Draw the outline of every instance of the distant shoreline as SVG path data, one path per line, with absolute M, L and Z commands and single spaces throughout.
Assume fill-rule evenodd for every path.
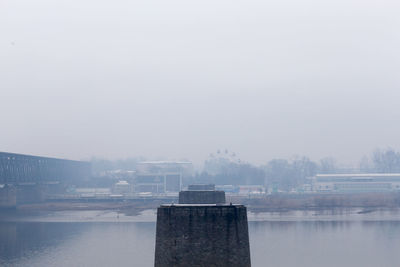
M 227 195 L 226 202 L 239 203 L 247 206 L 249 217 L 253 217 L 257 220 L 262 220 L 264 217 L 269 218 L 272 216 L 265 214 L 280 214 L 280 216 L 291 214 L 315 214 L 319 216 L 322 214 L 348 216 L 364 217 L 381 212 L 386 212 L 395 214 L 400 213 L 400 194 L 396 193 L 365 193 L 363 194 L 281 194 L 252 197 Z M 158 199 L 148 199 L 141 201 L 103 201 L 99 202 L 93 201 L 47 201 L 39 203 L 19 205 L 14 209 L 9 209 L 1 211 L 0 221 L 15 218 L 22 221 L 26 218 L 35 220 L 42 217 L 51 218 L 60 214 L 68 214 L 72 216 L 73 221 L 75 216 L 95 216 L 91 220 L 96 221 L 96 218 L 103 220 L 107 214 L 106 220 L 115 221 L 134 221 L 137 219 L 142 220 L 142 213 L 153 216 L 150 220 L 154 220 L 157 207 L 166 202 Z M 273 218 L 279 220 L 279 216 Z M 68 221 L 68 217 L 62 219 Z
M 37 210 L 35 211 L 17 210 L 0 214 L 0 223 L 25 223 L 29 222 L 40 223 L 131 223 L 156 223 L 156 209 L 145 209 L 134 214 L 122 212 L 114 210 L 55 210 L 49 211 Z M 400 222 L 400 209 L 395 209 L 381 208 L 370 210 L 359 208 L 335 208 L 337 209 L 315 210 L 295 210 L 258 212 L 254 212 L 248 209 L 248 220 L 251 223 L 264 222 L 360 222 L 383 221 Z

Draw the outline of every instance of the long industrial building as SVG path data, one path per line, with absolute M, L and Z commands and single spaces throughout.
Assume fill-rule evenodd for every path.
M 354 193 L 363 192 L 383 192 L 400 191 L 400 173 L 359 173 L 357 174 L 317 174 L 312 180 L 312 185 L 313 191 L 320 192 Z

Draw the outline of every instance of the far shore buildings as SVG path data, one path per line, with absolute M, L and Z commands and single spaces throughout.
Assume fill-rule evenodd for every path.
M 324 193 L 322 192 L 331 193 L 353 193 L 376 192 L 391 192 L 400 191 L 400 173 L 356 173 L 354 174 L 318 174 L 311 179 L 311 190 L 314 192 Z
M 182 181 L 183 177 L 187 176 L 191 176 L 193 173 L 193 166 L 191 162 L 177 161 L 148 161 L 144 162 L 140 162 L 137 166 L 136 172 L 135 187 L 135 192 L 140 193 L 164 194 L 167 193 L 177 193 L 182 190 L 183 185 Z

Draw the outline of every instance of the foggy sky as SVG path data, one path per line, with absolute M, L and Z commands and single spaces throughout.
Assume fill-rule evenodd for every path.
M 93 0 L 0 0 L 0 151 L 81 159 L 87 159 L 93 156 L 119 158 L 142 155 L 151 158 L 188 159 L 200 163 L 219 148 L 236 152 L 242 160 L 260 164 L 274 158 L 288 158 L 295 154 L 307 155 L 314 159 L 332 155 L 342 162 L 353 163 L 377 147 L 392 147 L 400 150 L 400 15 L 400 1 L 322 0 L 245 0 L 205 0 L 199 1 L 177 0 L 115 1 Z

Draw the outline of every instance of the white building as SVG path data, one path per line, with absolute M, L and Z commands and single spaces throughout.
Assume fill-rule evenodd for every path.
M 131 192 L 131 186 L 128 182 L 124 180 L 120 180 L 114 185 L 113 189 L 113 193 L 120 194 L 127 194 Z
M 314 192 L 332 192 L 343 193 L 350 192 L 348 193 L 367 192 L 381 192 L 400 191 L 400 173 L 369 173 L 367 174 L 317 174 L 312 180 L 312 187 Z
M 182 188 L 182 178 L 193 174 L 193 166 L 191 162 L 160 161 L 149 161 L 145 162 L 142 162 L 137 165 L 137 170 L 135 182 L 135 192 L 149 192 L 157 194 L 160 193 L 178 193 Z

